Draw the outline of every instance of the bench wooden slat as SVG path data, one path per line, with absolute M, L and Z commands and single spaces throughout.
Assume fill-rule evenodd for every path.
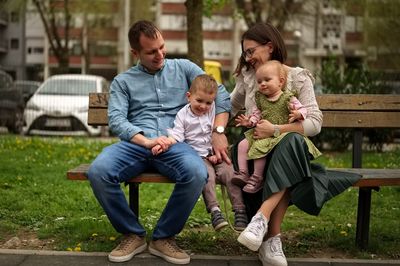
M 340 111 L 323 111 L 323 123 L 322 127 L 329 128 L 400 128 L 400 111 L 396 112 L 360 112 L 350 111 L 346 112 Z
M 107 109 L 108 103 L 109 93 L 107 92 L 99 93 L 95 93 L 91 92 L 93 93 L 89 93 L 89 109 L 94 108 L 103 108 Z
M 368 187 L 391 186 L 400 186 L 400 169 L 377 169 L 355 168 L 332 168 L 332 170 L 343 172 L 356 173 L 362 175 L 362 179 L 361 179 L 356 183 L 352 186 L 359 187 Z M 140 176 L 133 178 L 128 181 L 130 183 L 140 183 L 144 182 L 149 183 L 174 183 L 171 180 L 164 176 L 163 176 L 156 172 L 144 172 Z M 87 180 L 87 174 L 90 164 L 83 164 L 68 171 L 67 174 L 67 178 L 73 180 Z
M 386 94 L 345 94 L 324 94 L 322 95 L 317 95 L 316 98 L 318 103 L 321 110 L 347 110 L 345 111 L 353 110 L 357 111 L 370 110 L 400 111 L 400 95 Z M 108 100 L 109 94 L 105 92 L 106 93 L 89 93 L 89 108 L 107 108 L 108 104 Z
M 107 109 L 95 108 L 93 108 L 88 110 L 88 124 L 94 126 L 107 126 L 108 124 L 108 118 Z
M 151 183 L 174 183 L 171 180 L 164 176 L 163 176 L 156 172 L 147 172 L 143 173 L 137 177 L 133 178 L 128 181 L 130 183 L 140 183 L 144 182 Z M 80 180 L 84 181 L 87 180 L 87 175 L 90 164 L 82 164 L 77 167 L 73 169 L 67 171 L 67 179 L 74 180 Z
M 353 112 L 348 112 L 344 113 L 341 111 L 323 111 L 324 118 L 322 127 L 351 128 L 374 128 L 378 127 L 383 128 L 400 128 L 400 112 L 365 112 L 361 113 Z M 104 126 L 108 125 L 107 109 L 89 109 L 88 118 L 88 124 L 91 125 Z
M 352 173 L 361 174 L 362 178 L 352 186 L 356 187 L 367 187 L 390 186 L 400 186 L 400 169 L 382 169 L 360 168 L 330 168 L 330 170 L 336 170 L 336 171 Z
M 317 96 L 317 100 L 324 116 L 323 127 L 348 128 L 400 128 L 400 95 L 346 95 L 346 97 L 339 97 L 333 94 L 326 94 Z M 89 93 L 89 101 L 88 124 L 95 126 L 104 126 L 108 125 L 108 119 L 107 110 L 109 93 Z
M 339 98 L 337 94 L 324 94 L 322 95 L 317 95 L 316 98 L 318 103 L 321 110 L 343 110 L 348 111 L 352 110 L 357 111 L 373 110 L 386 111 L 400 111 L 400 95 L 384 94 L 377 94 L 379 95 L 371 94 L 340 94 Z

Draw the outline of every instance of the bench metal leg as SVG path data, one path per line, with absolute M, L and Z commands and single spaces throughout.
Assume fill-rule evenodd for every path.
M 356 245 L 361 249 L 365 249 L 368 247 L 369 235 L 370 213 L 371 203 L 371 188 L 360 188 L 359 191 L 358 207 L 357 216 L 356 240 Z
M 371 188 L 360 188 L 359 191 L 358 205 L 357 216 L 356 241 L 356 246 L 361 249 L 366 249 L 368 245 L 369 235 L 370 214 L 371 202 Z M 362 153 L 363 133 L 362 129 L 355 129 L 353 132 L 353 139 L 352 168 L 362 168 Z
M 355 129 L 353 133 L 353 140 L 352 159 L 352 167 L 355 168 L 362 168 L 362 149 L 363 133 L 361 129 Z
M 139 183 L 129 183 L 129 203 L 131 210 L 135 213 L 138 218 L 139 216 Z

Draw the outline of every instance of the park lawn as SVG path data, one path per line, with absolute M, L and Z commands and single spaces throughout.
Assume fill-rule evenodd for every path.
M 0 247 L 13 236 L 17 236 L 23 241 L 19 248 L 88 251 L 109 251 L 115 246 L 119 236 L 114 230 L 95 199 L 88 182 L 66 180 L 66 171 L 82 163 L 90 163 L 104 147 L 116 141 L 116 138 L 104 139 L 72 138 L 68 137 L 56 138 L 46 138 L 0 135 Z M 372 200 L 369 249 L 360 252 L 354 245 L 358 192 L 358 188 L 351 188 L 326 203 L 318 217 L 306 214 L 292 206 L 289 208 L 283 224 L 284 247 L 287 257 L 373 258 L 400 259 L 400 226 L 399 217 L 400 187 L 384 187 L 378 192 L 373 192 Z M 237 234 L 229 228 L 217 233 L 213 230 L 203 202 L 200 198 L 188 221 L 184 231 L 178 237 L 178 242 L 193 254 L 234 255 L 256 255 L 236 242 Z M 173 188 L 173 184 L 143 184 L 140 189 L 140 219 L 149 236 Z M 370 151 L 364 153 L 363 166 L 370 168 L 399 168 L 400 148 L 382 154 Z M 351 167 L 351 152 L 339 153 L 327 152 L 317 161 L 329 167 Z M 221 204 L 223 200 L 220 186 L 218 192 Z M 228 202 L 228 213 L 233 220 Z

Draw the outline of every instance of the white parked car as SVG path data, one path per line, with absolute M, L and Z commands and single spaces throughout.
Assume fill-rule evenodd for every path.
M 28 101 L 24 113 L 26 125 L 24 129 L 24 134 L 50 135 L 99 135 L 101 131 L 100 127 L 93 127 L 87 125 L 88 110 L 89 92 L 107 92 L 109 88 L 108 82 L 102 77 L 93 75 L 72 74 L 56 75 L 52 76 L 43 83 Z

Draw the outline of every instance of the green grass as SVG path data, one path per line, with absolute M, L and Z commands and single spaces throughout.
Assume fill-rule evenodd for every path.
M 118 140 L 115 139 L 103 140 L 80 138 L 44 138 L 3 135 L 0 138 L 0 246 L 13 236 L 25 237 L 34 235 L 39 238 L 44 247 L 27 247 L 61 250 L 109 251 L 115 246 L 119 236 L 114 230 L 95 199 L 88 182 L 66 180 L 66 171 L 82 163 L 90 163 L 104 147 Z M 358 192 L 356 188 L 350 188 L 343 193 L 326 203 L 319 216 L 315 217 L 304 213 L 293 206 L 289 207 L 282 228 L 285 252 L 288 257 L 310 257 L 383 258 L 400 259 L 400 187 L 384 187 L 378 192 L 373 192 L 371 209 L 370 242 L 368 250 L 362 251 L 357 250 L 354 245 Z M 213 231 L 203 202 L 201 198 L 192 213 L 183 232 L 179 235 L 178 240 L 183 247 L 196 254 L 233 255 L 255 255 L 236 242 L 237 234 L 229 228 L 217 233 Z M 149 235 L 166 203 L 173 188 L 173 184 L 143 184 L 140 189 L 140 218 Z M 400 148 L 391 152 L 379 153 L 368 151 L 363 154 L 363 166 L 371 168 L 399 168 Z M 329 167 L 351 167 L 351 153 L 345 153 L 327 153 L 317 161 Z M 221 189 L 218 187 L 219 200 L 222 204 Z

